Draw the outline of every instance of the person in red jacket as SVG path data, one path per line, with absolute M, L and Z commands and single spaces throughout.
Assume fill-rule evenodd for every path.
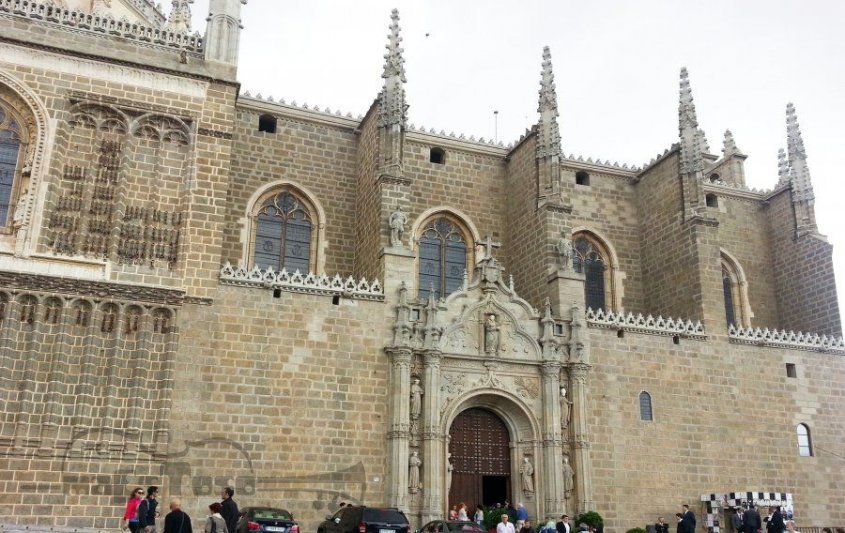
M 142 487 L 137 487 L 133 491 L 126 505 L 125 512 L 123 518 L 124 522 L 123 529 L 129 529 L 131 533 L 138 533 L 140 526 L 138 515 L 138 507 L 144 496 L 145 493 Z

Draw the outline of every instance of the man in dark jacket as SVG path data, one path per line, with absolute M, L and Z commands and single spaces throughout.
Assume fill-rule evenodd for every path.
M 181 510 L 181 502 L 177 497 L 170 501 L 170 513 L 167 514 L 164 521 L 164 529 L 163 533 L 192 533 L 191 517 L 188 514 Z
M 224 519 L 229 533 L 235 533 L 237 524 L 239 517 L 239 510 L 237 504 L 233 499 L 234 491 L 233 487 L 225 487 L 222 492 L 222 510 L 221 515 Z
M 744 529 L 745 533 L 758 533 L 762 526 L 762 521 L 759 512 L 755 508 L 754 504 L 749 504 L 749 508 L 744 514 Z
M 784 521 L 779 506 L 771 506 L 770 510 L 772 514 L 767 524 L 767 533 L 783 533 L 785 528 Z
M 696 528 L 696 521 L 694 513 L 690 510 L 688 505 L 684 503 L 683 508 L 682 520 L 681 527 L 678 529 L 684 532 L 682 533 L 694 533 Z
M 556 533 L 572 533 L 572 529 L 569 521 L 569 517 L 567 514 L 563 514 L 560 520 L 556 525 Z
M 158 503 L 156 499 L 159 491 L 157 486 L 150 486 L 147 490 L 147 497 L 138 505 L 139 532 L 144 533 L 156 533 L 156 519 L 158 516 L 157 507 Z
M 665 522 L 664 517 L 660 516 L 655 524 L 655 533 L 669 533 L 669 525 Z
M 743 512 L 741 507 L 737 507 L 733 510 L 735 511 L 731 518 L 731 522 L 733 529 L 735 533 L 744 533 L 744 527 Z

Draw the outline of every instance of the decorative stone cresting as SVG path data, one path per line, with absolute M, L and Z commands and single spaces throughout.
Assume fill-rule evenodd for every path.
M 738 327 L 731 325 L 729 329 L 729 336 L 732 342 L 742 344 L 754 344 L 767 346 L 827 352 L 845 355 L 845 338 L 839 337 L 781 330 L 757 329 Z
M 145 26 L 126 20 L 117 20 L 107 14 L 95 13 L 73 10 L 48 3 L 43 3 L 31 0 L 0 0 L 0 13 L 9 13 L 13 15 L 46 22 L 77 30 L 82 30 L 160 45 L 169 48 L 179 49 L 199 53 L 203 48 L 203 38 L 198 34 L 192 34 Z
M 220 270 L 220 279 L 222 283 L 241 286 L 255 286 L 281 289 L 292 292 L 300 292 L 316 294 L 341 295 L 352 298 L 371 300 L 384 300 L 384 292 L 378 280 L 368 282 L 365 277 L 357 281 L 350 276 L 344 280 L 339 274 L 332 277 L 325 274 L 317 275 L 312 273 L 302 274 L 298 270 L 291 274 L 284 269 L 277 273 L 272 267 L 265 270 L 255 267 L 250 270 L 242 266 L 235 267 L 228 262 Z
M 659 316 L 655 319 L 651 314 L 645 317 L 641 314 L 605 312 L 601 309 L 595 311 L 588 309 L 586 313 L 586 320 L 590 327 L 610 329 L 619 329 L 647 334 L 666 336 L 680 336 L 703 340 L 706 336 L 703 324 L 699 321 L 693 322 L 689 319 L 685 320 L 680 318 L 676 319 Z

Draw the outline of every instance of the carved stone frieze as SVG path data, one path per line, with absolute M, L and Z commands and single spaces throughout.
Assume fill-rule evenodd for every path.
M 526 399 L 535 399 L 539 397 L 540 393 L 540 385 L 537 379 L 527 378 L 523 376 L 516 376 L 513 380 L 517 394 Z

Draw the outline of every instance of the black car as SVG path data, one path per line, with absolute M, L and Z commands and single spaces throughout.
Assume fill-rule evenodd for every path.
M 475 522 L 469 521 L 433 521 L 424 525 L 417 531 L 420 533 L 485 533 L 484 529 L 478 526 Z
M 299 525 L 295 522 L 291 513 L 286 510 L 282 509 L 266 507 L 246 507 L 241 510 L 241 514 L 236 526 L 236 533 L 299 533 Z
M 325 521 L 318 526 L 318 533 L 409 533 L 409 523 L 404 513 L 395 508 L 373 508 L 353 505 L 341 508 L 333 516 L 327 516 Z

